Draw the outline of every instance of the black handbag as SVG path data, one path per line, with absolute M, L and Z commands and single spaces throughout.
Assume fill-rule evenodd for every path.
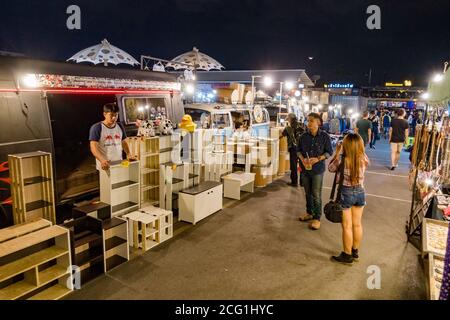
M 344 156 L 342 156 L 340 165 L 339 170 L 336 172 L 331 193 L 330 197 L 330 201 L 326 204 L 324 208 L 324 212 L 326 217 L 330 222 L 337 223 L 341 223 L 342 221 L 343 209 L 341 205 L 340 206 L 341 193 L 344 177 L 344 172 L 345 162 Z M 339 183 L 337 181 L 338 171 L 340 176 Z M 337 186 L 337 194 L 336 199 L 334 198 L 335 194 L 336 188 Z

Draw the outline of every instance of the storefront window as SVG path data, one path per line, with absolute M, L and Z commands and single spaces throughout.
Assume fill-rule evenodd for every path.
M 135 97 L 123 97 L 123 104 L 125 115 L 125 123 L 128 124 L 134 123 L 138 120 L 152 120 L 162 116 L 168 116 L 167 112 L 166 103 L 164 98 Z

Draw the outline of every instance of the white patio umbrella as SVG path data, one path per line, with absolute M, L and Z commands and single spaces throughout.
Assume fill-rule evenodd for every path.
M 205 70 L 206 71 L 215 70 L 219 70 L 224 69 L 224 66 L 214 59 L 209 56 L 205 54 L 200 52 L 195 46 L 193 50 L 180 55 L 171 60 L 165 67 L 170 67 L 176 70 L 187 69 Z M 177 64 L 176 62 L 181 63 L 183 64 Z M 191 66 L 193 67 L 186 66 L 186 64 Z
M 84 62 L 89 62 L 94 64 L 98 64 L 103 63 L 106 67 L 110 63 L 115 65 L 122 64 L 138 65 L 141 64 L 130 55 L 124 51 L 112 45 L 105 39 L 100 44 L 90 47 L 80 51 L 67 60 L 68 61 L 72 60 L 77 63 Z

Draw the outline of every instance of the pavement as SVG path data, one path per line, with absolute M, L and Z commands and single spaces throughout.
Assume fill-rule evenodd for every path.
M 287 175 L 264 188 L 259 188 L 240 201 L 224 200 L 224 209 L 194 225 L 181 222 L 175 224 L 174 238 L 135 258 L 87 284 L 67 297 L 67 299 L 209 299 L 295 299 L 427 299 L 425 274 L 418 250 L 407 241 L 405 230 L 411 204 L 411 194 L 408 183 L 409 164 L 408 153 L 403 152 L 398 170 L 390 171 L 390 149 L 385 140 L 377 141 L 376 150 L 367 149 L 371 164 L 367 171 L 365 181 L 367 204 L 363 216 L 364 235 L 360 251 L 360 261 L 351 266 L 337 264 L 330 261 L 330 256 L 342 252 L 341 231 L 340 225 L 328 222 L 323 215 L 321 230 L 315 231 L 309 230 L 307 223 L 298 222 L 298 217 L 305 209 L 304 189 L 291 187 L 285 183 L 289 180 Z M 333 175 L 327 173 L 324 180 L 323 203 L 327 202 L 332 184 Z M 379 288 L 375 279 L 380 279 Z

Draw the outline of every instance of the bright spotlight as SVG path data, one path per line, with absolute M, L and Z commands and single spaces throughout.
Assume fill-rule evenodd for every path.
M 265 76 L 267 77 L 264 77 L 263 81 L 265 86 L 268 87 L 270 87 L 272 85 L 273 81 L 271 77 Z
M 191 84 L 187 84 L 185 88 L 186 93 L 190 95 L 192 95 L 194 93 L 195 89 L 193 85 Z
M 286 81 L 285 84 L 286 89 L 288 90 L 292 90 L 294 86 L 294 83 L 291 81 Z
M 28 74 L 24 76 L 22 80 L 23 84 L 27 87 L 35 88 L 38 87 L 39 84 L 35 74 Z
M 430 96 L 428 92 L 426 92 L 422 94 L 421 97 L 422 99 L 427 100 L 428 100 Z
M 436 74 L 433 79 L 434 82 L 441 82 L 444 78 L 445 77 L 441 74 Z

